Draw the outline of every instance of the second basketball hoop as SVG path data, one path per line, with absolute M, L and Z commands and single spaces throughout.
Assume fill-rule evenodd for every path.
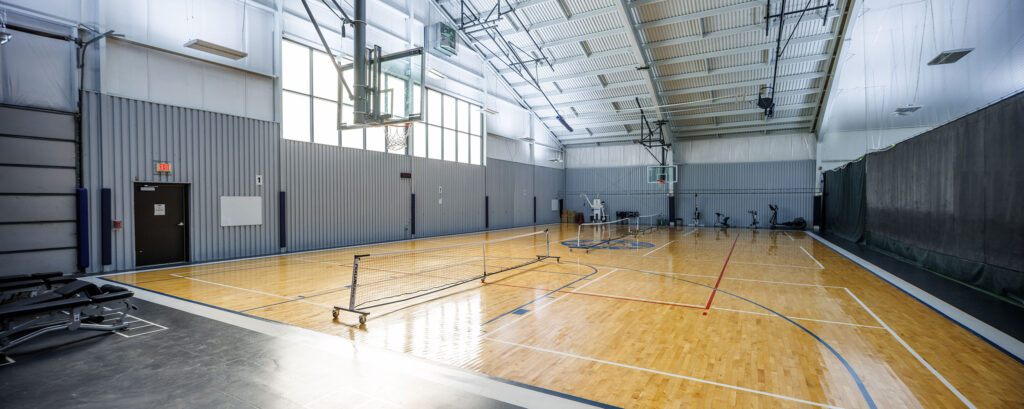
M 385 139 L 387 150 L 391 152 L 404 150 L 408 145 L 409 137 L 412 131 L 412 123 L 410 122 L 404 123 L 390 124 L 385 126 Z

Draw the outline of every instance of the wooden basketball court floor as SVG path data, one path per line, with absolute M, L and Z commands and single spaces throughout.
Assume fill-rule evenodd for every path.
M 576 225 L 552 225 L 440 237 L 116 275 L 106 279 L 256 317 L 298 326 L 528 385 L 611 406 L 635 408 L 795 408 L 799 407 L 884 408 L 1018 408 L 1024 406 L 1024 365 L 967 330 L 804 233 L 760 230 L 677 227 L 659 229 L 638 237 L 644 248 L 572 251 L 560 242 L 576 238 Z M 343 313 L 339 321 L 331 318 L 331 307 L 347 303 L 353 254 L 403 249 L 426 248 L 507 237 L 548 228 L 551 233 L 551 253 L 562 261 L 549 260 L 487 278 L 488 284 L 468 283 L 433 298 L 425 298 L 370 315 L 366 326 L 358 326 L 355 315 Z M 537 249 L 508 246 L 487 251 L 506 257 L 530 259 Z

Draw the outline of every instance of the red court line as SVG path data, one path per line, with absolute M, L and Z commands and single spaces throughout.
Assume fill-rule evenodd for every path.
M 551 290 L 542 288 L 496 283 L 490 283 L 487 285 L 494 285 L 519 288 L 536 290 L 548 292 L 557 292 L 575 295 L 580 295 L 619 300 L 638 302 L 679 307 L 700 309 L 700 307 L 684 305 L 673 303 L 648 300 L 644 300 L 612 296 L 608 295 L 562 290 Z
M 729 261 L 737 243 L 739 235 L 738 234 L 735 240 L 734 238 L 734 242 L 722 268 L 719 276 L 715 284 L 714 288 L 704 309 L 709 310 L 724 274 Z

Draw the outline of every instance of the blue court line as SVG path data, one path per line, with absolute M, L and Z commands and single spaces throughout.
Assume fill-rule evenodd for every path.
M 538 301 L 562 290 L 580 281 L 587 279 L 598 272 L 596 268 L 585 264 L 580 264 L 593 269 L 593 272 L 575 280 L 559 288 L 512 309 L 481 324 L 481 326 L 486 325 L 503 317 Z
M 830 345 L 813 332 L 786 316 L 752 300 L 746 298 L 718 288 L 717 291 L 737 298 L 752 304 L 772 313 L 794 325 L 810 335 L 829 350 L 844 366 L 854 379 L 863 397 L 871 409 L 878 409 L 860 378 L 850 364 Z M 715 290 L 713 287 L 691 281 L 659 273 L 633 269 L 625 267 L 618 267 L 623 270 L 632 271 L 646 274 L 655 275 L 696 285 L 710 289 Z

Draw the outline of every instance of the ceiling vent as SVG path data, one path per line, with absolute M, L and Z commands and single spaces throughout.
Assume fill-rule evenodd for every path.
M 901 116 L 905 116 L 909 114 L 917 111 L 922 108 L 922 106 L 916 105 L 908 105 L 904 107 L 900 107 L 894 110 L 893 115 Z
M 927 65 L 936 65 L 951 64 L 956 62 L 962 58 L 973 50 L 973 48 L 964 48 L 966 49 L 949 50 L 941 53 L 930 61 Z

